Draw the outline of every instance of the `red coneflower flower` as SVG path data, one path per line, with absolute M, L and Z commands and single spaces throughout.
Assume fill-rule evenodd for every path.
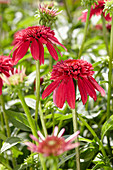
M 49 136 L 46 137 L 46 138 L 42 135 L 40 131 L 38 131 L 38 134 L 40 138 L 42 141 L 40 142 L 37 138 L 32 135 L 30 135 L 31 138 L 38 143 L 38 146 L 30 142 L 25 142 L 25 144 L 29 147 L 27 148 L 33 152 L 41 153 L 42 154 L 47 157 L 48 156 L 57 156 L 65 152 L 66 151 L 70 150 L 80 145 L 78 144 L 80 143 L 72 143 L 77 137 L 78 136 L 80 132 L 78 131 L 66 139 L 62 137 L 63 134 L 65 130 L 64 127 L 59 133 L 58 135 L 58 127 L 56 126 L 54 130 L 53 135 Z
M 55 35 L 54 31 L 49 28 L 51 27 L 45 27 L 44 25 L 42 26 L 32 26 L 22 30 L 16 33 L 14 39 L 13 44 L 16 44 L 10 53 L 14 50 L 12 59 L 14 64 L 18 64 L 17 63 L 20 59 L 24 57 L 24 56 L 27 52 L 29 47 L 32 55 L 35 60 L 40 60 L 40 64 L 44 64 L 44 49 L 43 44 L 45 44 L 51 56 L 56 60 L 58 60 L 58 55 L 56 51 L 56 49 L 60 52 L 56 46 L 57 43 L 59 45 L 66 49 L 58 40 L 54 35 Z M 60 54 L 62 55 L 61 52 Z
M 2 92 L 3 81 L 1 77 L 2 74 L 8 77 L 9 75 L 9 70 L 10 70 L 14 69 L 12 67 L 12 59 L 8 56 L 0 56 L 0 94 L 1 96 Z
M 67 99 L 68 104 L 73 110 L 75 107 L 75 91 L 74 80 L 77 80 L 78 87 L 81 95 L 81 97 L 83 104 L 85 104 L 87 100 L 87 95 L 88 95 L 94 99 L 94 102 L 97 98 L 96 94 L 95 89 L 100 92 L 103 97 L 105 94 L 105 92 L 103 88 L 99 86 L 95 79 L 92 76 L 94 73 L 92 65 L 86 61 L 78 59 L 78 60 L 73 59 L 69 59 L 69 60 L 62 61 L 53 66 L 53 69 L 51 75 L 51 80 L 53 80 L 53 81 L 45 90 L 42 95 L 42 99 L 43 99 L 53 92 L 53 100 L 56 106 L 60 108 L 62 108 L 64 104 L 64 103 Z
M 103 14 L 104 18 L 108 21 L 111 21 L 112 17 L 111 19 L 110 14 L 109 12 L 106 16 L 105 13 L 105 11 L 103 12 L 104 7 L 105 3 L 105 1 L 104 0 L 100 0 L 100 2 L 99 0 L 97 5 L 96 3 L 94 7 L 92 4 L 91 8 L 90 17 L 89 19 L 92 19 L 90 18 L 94 15 L 100 16 L 99 15 Z M 82 16 L 78 18 L 83 20 L 81 21 L 84 22 L 86 21 L 87 14 L 87 10 L 85 10 L 82 12 Z

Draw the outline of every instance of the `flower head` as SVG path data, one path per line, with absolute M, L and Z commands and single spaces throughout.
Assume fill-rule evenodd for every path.
M 61 13 L 63 11 L 58 12 L 58 10 L 53 8 L 55 7 L 53 2 L 49 3 L 51 4 L 44 3 L 40 4 L 39 7 L 39 11 L 41 14 L 45 14 L 44 13 L 49 16 L 54 17 Z
M 20 59 L 24 57 L 24 56 L 27 52 L 29 47 L 32 55 L 35 60 L 39 60 L 40 62 L 40 64 L 44 64 L 44 49 L 43 44 L 45 44 L 51 56 L 56 60 L 58 60 L 58 55 L 56 51 L 56 49 L 60 52 L 56 46 L 57 43 L 59 45 L 66 49 L 58 40 L 55 36 L 55 35 L 54 31 L 49 28 L 51 27 L 45 27 L 44 25 L 42 26 L 32 26 L 27 28 L 20 31 L 15 34 L 13 44 L 16 44 L 10 53 L 13 51 L 13 55 L 12 60 L 14 64 L 18 64 L 17 63 Z M 60 54 L 62 55 L 61 52 Z
M 64 127 L 59 133 L 58 135 L 58 127 L 56 126 L 52 135 L 51 136 L 47 136 L 46 138 L 42 135 L 40 131 L 38 131 L 38 134 L 41 140 L 40 142 L 36 137 L 35 137 L 32 135 L 30 135 L 31 138 L 37 142 L 38 142 L 38 146 L 30 142 L 26 142 L 25 144 L 29 147 L 27 148 L 33 152 L 35 152 L 43 154 L 45 156 L 57 156 L 65 152 L 66 151 L 70 150 L 80 145 L 78 144 L 80 143 L 72 143 L 77 137 L 80 132 L 78 131 L 72 135 L 68 138 L 66 139 L 62 137 L 63 134 L 65 130 Z
M 51 75 L 51 80 L 53 80 L 53 81 L 45 90 L 42 95 L 42 99 L 43 99 L 53 92 L 53 100 L 56 106 L 60 108 L 62 108 L 66 100 L 71 108 L 74 109 L 75 107 L 75 88 L 74 81 L 76 80 L 77 82 L 83 104 L 85 104 L 87 100 L 87 95 L 88 95 L 94 99 L 94 102 L 97 98 L 96 94 L 95 89 L 100 92 L 103 97 L 105 94 L 105 92 L 103 88 L 99 86 L 95 79 L 92 76 L 94 73 L 92 65 L 86 61 L 78 59 L 79 60 L 72 59 L 68 59 L 68 60 L 57 62 L 57 64 L 53 66 L 53 69 Z
M 57 15 L 61 13 L 63 11 L 58 12 L 58 9 L 55 8 L 56 5 L 55 2 L 51 2 L 49 1 L 47 2 L 43 2 L 39 4 L 38 11 L 35 12 L 39 13 L 35 15 L 37 18 L 37 15 L 40 19 L 40 24 L 43 25 L 52 27 L 52 26 L 55 22 L 57 18 Z
M 9 70 L 10 70 L 14 69 L 12 67 L 12 59 L 8 56 L 0 56 L 0 94 L 1 96 L 2 92 L 3 81 L 1 77 L 2 74 L 6 76 L 7 78 L 9 75 Z
M 109 12 L 106 16 L 105 13 L 105 11 L 103 12 L 104 7 L 105 3 L 105 1 L 103 0 L 99 0 L 97 5 L 95 2 L 94 8 L 92 4 L 91 8 L 90 17 L 89 19 L 92 19 L 90 18 L 94 15 L 100 16 L 99 15 L 103 14 L 104 18 L 108 21 L 111 21 L 112 17 L 111 19 L 110 14 Z M 87 10 L 83 11 L 82 16 L 78 18 L 83 20 L 81 21 L 84 22 L 86 21 L 87 13 L 88 10 L 86 9 Z

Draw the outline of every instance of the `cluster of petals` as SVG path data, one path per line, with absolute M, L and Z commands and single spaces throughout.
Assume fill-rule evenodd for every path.
M 105 1 L 103 0 L 99 0 L 97 5 L 96 2 L 94 6 L 93 5 L 91 6 L 90 17 L 89 19 L 92 19 L 90 18 L 94 15 L 100 16 L 99 15 L 103 14 L 104 17 L 106 21 L 110 21 L 113 19 L 110 17 L 110 13 L 109 12 L 106 16 L 105 11 L 103 12 L 104 7 L 105 3 Z M 87 17 L 87 12 L 88 10 L 87 9 L 82 12 L 82 16 L 78 18 L 82 20 L 82 22 L 85 22 Z
M 19 65 L 18 68 L 19 69 L 14 68 L 11 70 L 9 70 L 9 76 L 7 77 L 6 75 L 2 74 L 1 77 L 5 84 L 6 83 L 8 85 L 17 85 L 22 82 L 23 82 L 23 81 L 26 76 L 25 71 L 27 70 L 22 66 L 21 70 Z
M 39 60 L 40 62 L 40 64 L 44 64 L 44 49 L 43 45 L 45 44 L 51 56 L 56 60 L 58 60 L 58 56 L 57 51 L 62 55 L 56 46 L 57 45 L 59 45 L 66 49 L 58 40 L 55 36 L 55 35 L 54 31 L 49 28 L 51 27 L 46 27 L 41 25 L 39 26 L 32 26 L 25 29 L 19 31 L 14 35 L 14 39 L 13 44 L 15 45 L 10 53 L 10 55 L 13 51 L 12 60 L 14 65 L 16 65 L 20 59 L 24 57 L 24 56 L 27 52 L 29 47 L 32 55 L 35 60 Z
M 46 4 L 42 3 L 44 4 L 40 4 L 39 7 L 39 11 L 40 13 L 44 13 L 53 17 L 54 17 L 61 13 L 63 11 L 58 12 L 58 10 L 54 9 L 54 3 Z
M 1 75 L 4 75 L 8 77 L 9 75 L 9 70 L 12 70 L 13 69 L 12 60 L 9 56 L 0 56 L 0 94 L 1 96 L 2 92 L 3 81 L 1 77 L 3 76 Z
M 68 59 L 68 60 L 57 62 L 57 64 L 53 66 L 53 69 L 51 75 L 51 80 L 53 80 L 53 81 L 44 91 L 42 95 L 42 99 L 46 98 L 49 95 L 53 92 L 53 100 L 56 106 L 60 108 L 62 108 L 66 100 L 67 101 L 69 105 L 73 110 L 75 107 L 75 79 L 77 82 L 83 104 L 85 104 L 87 100 L 87 97 L 88 95 L 94 99 L 95 102 L 97 98 L 95 89 L 100 92 L 103 97 L 105 94 L 105 93 L 104 89 L 100 86 L 98 84 L 94 78 L 92 76 L 94 73 L 92 65 L 86 61 L 80 59 L 74 60 L 76 59 Z
M 38 143 L 38 146 L 33 143 L 29 142 L 25 142 L 25 144 L 29 147 L 27 148 L 33 152 L 35 152 L 43 154 L 45 157 L 50 156 L 56 156 L 60 155 L 66 151 L 70 150 L 80 145 L 79 144 L 78 142 L 74 143 L 72 143 L 77 137 L 78 136 L 80 132 L 78 131 L 66 139 L 63 137 L 62 136 L 65 130 L 64 127 L 58 134 L 58 128 L 57 125 L 54 129 L 53 133 L 50 137 L 49 134 L 46 138 L 40 133 L 42 132 L 38 131 L 38 134 L 41 140 L 40 142 L 36 137 L 35 137 L 32 135 L 30 135 L 31 138 Z

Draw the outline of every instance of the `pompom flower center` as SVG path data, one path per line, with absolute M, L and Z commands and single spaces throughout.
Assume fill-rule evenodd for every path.
M 51 79 L 54 80 L 55 80 L 61 76 L 68 76 L 77 80 L 78 80 L 79 77 L 88 77 L 93 75 L 94 73 L 92 65 L 86 61 L 82 60 L 73 60 L 69 59 L 69 60 L 58 62 L 55 66 L 54 64 L 53 69 L 51 75 L 52 76 Z
M 20 31 L 15 35 L 15 39 L 21 40 L 22 39 L 26 39 L 24 40 L 28 39 L 29 41 L 29 38 L 33 38 L 38 39 L 41 37 L 42 37 L 46 38 L 48 34 L 49 35 L 54 36 L 55 34 L 53 30 L 49 30 L 51 29 L 49 27 L 41 26 L 31 26 L 33 27 L 29 27 L 25 29 Z
M 49 153 L 49 155 L 55 155 L 56 154 L 57 155 L 58 150 L 64 147 L 62 146 L 65 146 L 65 142 L 63 138 L 59 138 L 56 136 L 48 136 L 45 141 L 41 142 L 39 146 L 39 147 L 42 151 L 44 153 Z

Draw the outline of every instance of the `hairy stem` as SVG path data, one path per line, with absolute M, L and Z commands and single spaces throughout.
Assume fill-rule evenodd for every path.
M 45 136 L 47 136 L 47 131 L 44 118 L 43 112 L 41 106 L 41 101 L 39 101 L 39 110 L 41 122 L 44 133 Z
M 40 61 L 38 60 L 36 60 L 36 104 L 35 115 L 35 119 L 36 123 L 38 119 L 38 111 L 39 107 L 40 93 Z
M 67 0 L 63 0 L 64 2 L 64 4 L 68 18 L 69 18 L 69 22 L 72 22 L 72 17 L 70 13 L 69 6 L 68 8 Z
M 10 129 L 8 120 L 5 110 L 5 105 L 3 97 L 3 95 L 0 95 L 1 103 L 2 108 L 3 110 L 3 114 L 6 126 L 7 136 L 10 137 Z
M 113 52 L 113 12 L 112 14 L 112 22 L 111 31 L 110 42 L 110 46 L 109 61 L 109 69 L 108 80 L 109 82 L 108 87 L 108 91 L 107 106 L 107 119 L 109 119 L 110 115 L 110 107 L 111 93 L 111 87 L 112 73 L 112 66 Z
M 78 130 L 77 119 L 77 117 L 76 106 L 75 109 L 72 110 L 73 123 L 74 133 Z M 80 160 L 79 147 L 77 147 L 75 148 L 76 154 L 76 166 L 77 170 L 80 170 Z M 78 136 L 75 141 L 76 142 L 78 142 Z
M 108 42 L 107 35 L 106 37 L 107 33 L 106 35 L 107 31 L 105 21 L 105 19 L 102 13 L 101 15 L 102 22 L 103 28 L 103 35 L 104 39 L 107 52 L 108 56 L 109 54 Z
M 26 103 L 21 91 L 19 89 L 18 92 L 18 97 L 20 98 L 22 105 L 27 117 L 29 124 L 31 128 L 31 130 L 34 136 L 37 137 L 38 137 L 35 125 L 33 121 L 33 119 L 31 115 L 30 111 Z
M 88 27 L 90 15 L 91 8 L 91 4 L 90 6 L 89 4 L 88 9 L 86 21 L 84 32 L 84 34 L 81 46 L 79 51 L 78 58 L 79 60 L 80 58 L 81 57 L 84 46 L 84 45 L 86 38 Z

